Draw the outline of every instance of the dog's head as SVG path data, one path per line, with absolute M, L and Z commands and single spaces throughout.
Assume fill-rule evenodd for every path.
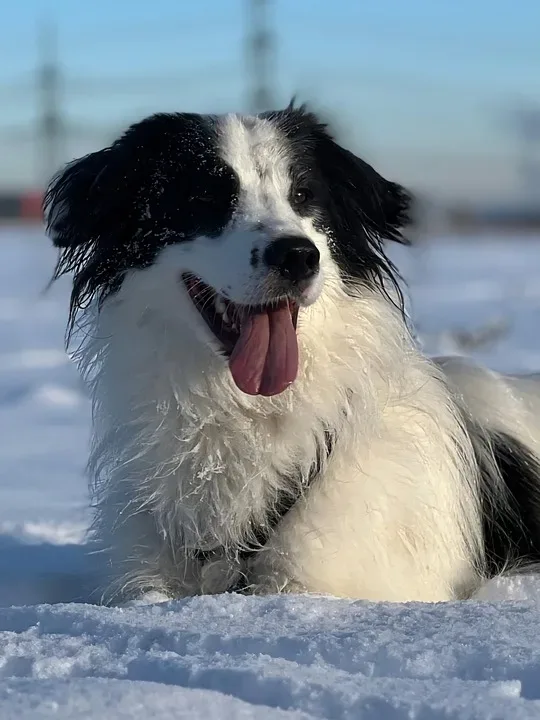
M 311 112 L 291 106 L 284 110 L 256 116 L 204 116 L 193 114 L 157 114 L 133 126 L 110 147 L 73 162 L 50 184 L 45 203 L 48 232 L 61 253 L 55 275 L 74 272 L 70 319 L 94 299 L 100 304 L 112 296 L 122 295 L 134 274 L 153 273 L 157 280 L 150 304 L 184 314 L 195 335 L 214 352 L 227 358 L 236 385 L 247 394 L 275 395 L 295 380 L 298 364 L 296 325 L 301 309 L 317 302 L 325 288 L 336 282 L 345 289 L 370 284 L 382 287 L 385 279 L 393 279 L 392 268 L 383 251 L 384 240 L 402 241 L 401 228 L 406 224 L 410 198 L 402 187 L 381 177 L 373 168 L 339 145 Z

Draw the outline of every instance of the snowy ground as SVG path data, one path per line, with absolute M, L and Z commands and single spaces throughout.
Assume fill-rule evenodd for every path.
M 55 256 L 38 231 L 0 232 L 0 720 L 58 718 L 65 720 L 135 718 L 355 718 L 370 720 L 500 718 L 540 718 L 540 584 L 531 579 L 493 586 L 485 596 L 492 602 L 470 602 L 432 606 L 372 604 L 311 597 L 268 598 L 206 597 L 153 608 L 114 610 L 77 603 L 86 566 L 82 541 L 86 521 L 84 468 L 90 411 L 76 374 L 62 351 L 67 302 L 66 282 L 44 293 Z M 447 352 L 478 345 L 475 355 L 498 369 L 516 371 L 540 370 L 540 240 L 480 242 L 442 241 L 419 249 L 393 252 L 412 288 L 412 308 L 428 352 Z M 484 327 L 493 328 L 494 339 L 481 340 Z

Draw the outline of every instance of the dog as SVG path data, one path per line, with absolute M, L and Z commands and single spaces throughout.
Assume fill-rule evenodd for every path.
M 387 255 L 387 242 L 406 243 L 414 199 L 401 184 L 387 180 L 341 144 L 312 110 L 292 103 L 286 109 L 255 115 L 156 114 L 133 125 L 109 147 L 70 163 L 51 182 L 44 201 L 47 234 L 60 252 L 53 278 L 69 273 L 73 281 L 67 337 L 86 383 L 93 401 L 93 429 L 89 468 L 94 516 L 90 538 L 101 559 L 100 601 L 109 604 L 142 604 L 207 593 L 311 593 L 377 601 L 440 601 L 469 597 L 490 577 L 530 567 L 540 560 L 540 395 L 538 377 L 504 377 L 459 358 L 426 358 L 417 346 L 406 318 L 399 274 Z

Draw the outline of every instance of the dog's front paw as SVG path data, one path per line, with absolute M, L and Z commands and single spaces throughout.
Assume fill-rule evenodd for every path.
M 122 607 L 127 608 L 145 606 L 169 602 L 172 598 L 164 593 L 157 591 L 149 591 L 134 599 L 128 601 L 122 604 Z

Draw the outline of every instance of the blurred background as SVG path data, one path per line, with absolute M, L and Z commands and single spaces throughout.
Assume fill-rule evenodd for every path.
M 123 0 L 77 3 L 73 0 L 21 0 L 3 7 L 0 46 L 4 59 L 0 72 L 0 217 L 39 217 L 39 198 L 46 181 L 63 162 L 108 144 L 126 124 L 156 110 L 229 111 L 266 109 L 286 104 L 293 94 L 326 112 L 350 146 L 360 151 L 383 171 L 413 187 L 429 204 L 431 221 L 446 222 L 458 232 L 490 226 L 530 229 L 540 226 L 540 4 L 535 0 L 347 0 L 152 0 Z
M 467 353 L 497 369 L 514 373 L 540 370 L 540 0 L 128 0 L 21 0 L 3 3 L 0 18 L 0 292 L 0 577 L 0 603 L 48 600 L 56 582 L 64 586 L 66 574 L 81 572 L 81 555 L 75 550 L 84 536 L 87 503 L 84 470 L 87 455 L 90 414 L 89 401 L 63 345 L 71 280 L 67 278 L 47 289 L 56 257 L 41 225 L 41 199 L 47 181 L 64 162 L 107 145 L 131 122 L 156 111 L 256 111 L 285 105 L 294 94 L 330 119 L 342 140 L 387 176 L 413 188 L 420 198 L 421 227 L 411 248 L 388 248 L 407 282 L 410 311 L 421 343 L 428 353 Z

